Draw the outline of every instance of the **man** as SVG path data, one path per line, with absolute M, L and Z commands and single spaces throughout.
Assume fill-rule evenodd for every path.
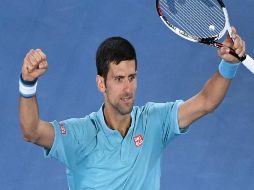
M 164 103 L 148 103 L 142 107 L 134 106 L 135 95 L 137 84 L 137 62 L 135 50 L 128 41 L 120 37 L 114 37 L 107 39 L 99 46 L 96 56 L 97 75 L 96 79 L 97 87 L 104 97 L 104 103 L 98 112 L 90 114 L 83 118 L 74 118 L 59 122 L 55 121 L 50 123 L 40 119 L 36 97 L 37 79 L 46 72 L 48 65 L 45 54 L 40 50 L 30 50 L 24 60 L 20 82 L 20 124 L 25 140 L 36 144 L 45 148 L 46 156 L 56 158 L 66 165 L 69 189 L 74 190 L 88 189 L 111 190 L 115 189 L 120 190 L 158 190 L 160 186 L 160 162 L 162 151 L 174 137 L 185 132 L 191 123 L 215 109 L 223 99 L 239 65 L 238 59 L 229 54 L 229 47 L 234 49 L 240 57 L 244 55 L 245 49 L 245 42 L 237 35 L 236 30 L 232 27 L 232 36 L 234 42 L 228 37 L 224 42 L 225 46 L 218 51 L 222 60 L 217 71 L 198 94 L 184 102 L 180 100 Z

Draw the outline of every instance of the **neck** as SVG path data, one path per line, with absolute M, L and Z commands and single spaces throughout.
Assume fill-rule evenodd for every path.
M 117 112 L 110 109 L 108 108 L 110 107 L 104 106 L 103 112 L 104 114 L 105 121 L 108 127 L 112 129 L 117 130 L 120 132 L 123 137 L 125 137 L 131 124 L 131 114 L 122 115 L 119 113 L 115 113 Z

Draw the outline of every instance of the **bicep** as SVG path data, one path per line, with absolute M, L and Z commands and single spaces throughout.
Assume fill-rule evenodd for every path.
M 38 127 L 36 133 L 36 137 L 37 137 L 34 143 L 38 145 L 46 148 L 49 149 L 51 148 L 53 143 L 55 134 L 54 129 L 51 123 L 41 120 L 40 120 L 38 124 Z
M 181 128 L 185 128 L 187 127 L 196 120 L 205 115 L 209 112 L 206 108 L 206 100 L 204 94 L 201 92 L 186 101 L 180 105 L 178 115 L 178 119 L 179 127 Z

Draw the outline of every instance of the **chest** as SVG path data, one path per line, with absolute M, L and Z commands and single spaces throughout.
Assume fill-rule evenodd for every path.
M 76 171 L 74 173 L 75 179 L 82 179 L 80 186 L 84 187 L 88 184 L 94 184 L 99 185 L 94 189 L 101 189 L 98 187 L 105 187 L 106 183 L 110 188 L 113 182 L 116 187 L 115 189 L 118 189 L 124 185 L 128 181 L 136 181 L 138 178 L 137 184 L 141 179 L 146 180 L 147 174 L 151 173 L 151 169 L 158 171 L 160 171 L 154 168 L 159 167 L 159 161 L 161 154 L 160 140 L 154 136 L 161 136 L 155 132 L 153 128 L 155 126 L 149 126 L 149 122 L 143 123 L 139 123 L 138 128 L 135 127 L 128 131 L 127 135 L 123 139 L 120 133 L 116 131 L 109 135 L 107 135 L 100 129 L 85 151 L 85 156 L 79 156 L 79 160 L 77 163 Z M 81 151 L 80 155 L 84 153 Z M 129 183 L 134 185 L 136 183 Z
M 136 123 L 135 127 L 131 128 L 123 139 L 119 131 L 115 131 L 109 134 L 105 134 L 104 130 L 99 130 L 96 136 L 86 150 L 86 156 L 80 156 L 79 166 L 84 168 L 91 167 L 96 167 L 100 168 L 104 170 L 108 170 L 124 168 L 133 168 L 136 164 L 140 164 L 144 165 L 152 160 L 156 159 L 160 156 L 161 152 L 161 145 L 162 133 L 158 126 L 154 126 L 154 122 L 150 126 L 151 122 L 143 120 L 139 120 L 139 123 Z

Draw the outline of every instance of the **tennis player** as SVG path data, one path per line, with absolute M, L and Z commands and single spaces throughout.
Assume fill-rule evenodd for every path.
M 199 93 L 186 101 L 179 100 L 163 103 L 148 103 L 141 107 L 134 106 L 135 95 L 137 86 L 137 60 L 134 48 L 129 41 L 120 37 L 112 37 L 107 39 L 99 46 L 96 56 L 97 75 L 96 79 L 97 87 L 104 97 L 104 104 L 98 111 L 90 114 L 83 118 L 73 118 L 62 121 L 47 122 L 40 119 L 36 95 L 37 79 L 47 71 L 48 67 L 46 56 L 40 49 L 29 51 L 25 57 L 19 82 L 20 98 L 20 124 L 25 140 L 44 147 L 46 157 L 54 158 L 66 165 L 69 190 L 160 190 L 160 182 L 161 170 L 160 165 L 162 153 L 173 138 L 186 132 L 191 123 L 215 109 L 223 99 L 235 74 L 240 63 L 237 59 L 229 54 L 229 48 L 223 47 L 217 52 L 222 59 L 219 65 L 218 71 L 210 78 Z M 233 43 L 229 37 L 225 39 L 224 44 L 228 47 L 233 48 L 240 57 L 245 53 L 245 43 L 237 34 L 234 28 L 232 33 Z

